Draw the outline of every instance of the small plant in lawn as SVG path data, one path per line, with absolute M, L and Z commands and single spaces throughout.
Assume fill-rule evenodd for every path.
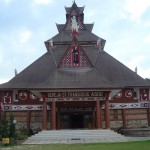
M 18 135 L 18 140 L 25 140 L 27 137 L 27 130 L 23 125 L 20 129 L 20 131 L 18 131 L 17 137 Z

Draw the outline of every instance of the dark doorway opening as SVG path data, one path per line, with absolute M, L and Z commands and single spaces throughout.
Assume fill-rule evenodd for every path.
M 84 115 L 78 114 L 72 114 L 71 117 L 71 128 L 74 129 L 79 129 L 84 128 Z

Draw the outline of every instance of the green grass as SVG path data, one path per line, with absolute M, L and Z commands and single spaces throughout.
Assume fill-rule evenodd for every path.
M 22 145 L 14 146 L 0 147 L 0 150 L 150 150 L 150 141 L 143 141 L 141 142 L 133 142 L 117 143 L 107 143 L 91 144 L 58 144 L 52 145 L 54 144 L 48 145 Z

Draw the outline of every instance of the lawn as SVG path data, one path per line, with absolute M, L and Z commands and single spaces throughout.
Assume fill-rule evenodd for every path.
M 0 150 L 150 150 L 150 141 L 144 141 L 142 142 L 132 142 L 116 143 L 107 143 L 91 144 L 68 144 L 46 145 L 26 145 L 10 146 L 0 147 Z

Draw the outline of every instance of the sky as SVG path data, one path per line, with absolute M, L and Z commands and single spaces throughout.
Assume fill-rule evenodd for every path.
M 47 52 L 45 47 L 44 42 L 52 37 L 58 33 L 56 26 L 56 22 L 62 24 L 66 22 L 65 14 L 66 14 L 64 6 L 71 7 L 73 2 L 72 0 L 0 0 L 0 84 L 8 81 L 15 76 L 15 68 L 18 74 L 19 73 L 36 60 L 45 53 Z M 150 78 L 150 0 L 75 0 L 76 4 L 81 7 L 85 5 L 84 16 L 84 23 L 94 23 L 94 27 L 92 32 L 98 36 L 106 40 L 106 44 L 104 50 L 132 70 L 134 71 L 137 66 L 137 72 L 141 77 L 146 78 Z

